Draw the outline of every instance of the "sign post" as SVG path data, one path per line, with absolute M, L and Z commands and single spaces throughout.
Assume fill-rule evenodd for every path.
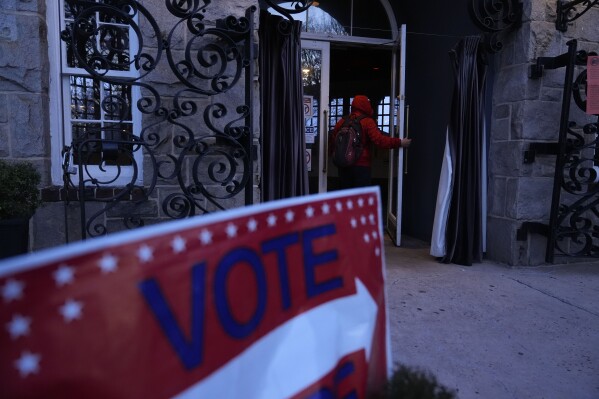
M 169 398 L 292 398 L 365 397 L 368 391 L 379 388 L 386 379 L 391 362 L 384 290 L 384 261 L 379 188 L 365 188 L 272 202 L 139 229 L 6 260 L 0 263 L 0 349 L 1 397 Z

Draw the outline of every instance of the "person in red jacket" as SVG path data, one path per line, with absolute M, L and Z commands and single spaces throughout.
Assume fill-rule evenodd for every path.
M 346 167 L 339 168 L 339 181 L 341 189 L 348 188 L 367 186 L 371 185 L 371 143 L 380 148 L 387 149 L 393 149 L 401 147 L 408 147 L 411 143 L 411 139 L 389 137 L 382 133 L 378 128 L 376 122 L 372 117 L 373 111 L 370 101 L 365 95 L 356 95 L 351 104 L 351 109 L 350 118 L 356 118 L 362 115 L 366 116 L 359 121 L 362 129 L 361 139 L 363 147 L 360 157 L 354 165 Z M 336 124 L 333 130 L 331 137 L 333 144 L 336 136 L 343 124 L 344 120 L 342 117 Z

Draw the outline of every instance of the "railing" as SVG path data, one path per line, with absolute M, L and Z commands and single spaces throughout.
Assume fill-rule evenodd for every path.
M 599 116 L 596 122 L 585 123 L 581 126 L 571 119 L 571 107 L 572 99 L 582 111 L 586 111 L 587 72 L 584 68 L 588 57 L 596 54 L 577 50 L 577 40 L 570 40 L 568 44 L 568 52 L 556 57 L 540 57 L 535 64 L 531 66 L 530 78 L 541 78 L 545 69 L 565 68 L 565 75 L 558 143 L 532 143 L 530 149 L 525 154 L 525 163 L 534 162 L 535 153 L 556 154 L 556 163 L 549 225 L 531 222 L 525 223 L 519 232 L 521 236 L 527 231 L 533 230 L 547 235 L 546 259 L 547 263 L 553 263 L 556 256 L 583 257 L 598 258 L 599 252 Z
M 114 230 L 143 226 L 149 218 L 153 223 L 163 220 L 183 218 L 252 203 L 256 152 L 254 148 L 254 74 L 255 66 L 254 19 L 255 7 L 250 7 L 242 18 L 232 16 L 218 20 L 210 26 L 205 22 L 206 12 L 210 10 L 210 0 L 189 2 L 166 0 L 159 19 L 173 24 L 169 27 L 159 26 L 157 19 L 143 4 L 147 2 L 129 0 L 97 2 L 76 0 L 65 0 L 71 22 L 61 34 L 71 60 L 95 82 L 117 90 L 104 97 L 99 105 L 103 113 L 113 115 L 103 126 L 73 124 L 73 143 L 64 149 L 65 189 L 76 190 L 81 212 L 81 238 L 103 235 Z M 124 110 L 129 103 L 142 115 L 139 127 L 127 128 L 130 117 Z M 129 69 L 131 65 L 138 72 L 134 78 L 111 72 Z M 134 52 L 122 45 L 135 39 L 139 45 Z M 135 91 L 140 94 L 137 102 L 130 94 Z

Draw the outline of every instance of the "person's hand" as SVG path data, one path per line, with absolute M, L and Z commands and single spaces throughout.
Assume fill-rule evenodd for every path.
M 402 138 L 401 141 L 401 147 L 402 147 L 406 148 L 410 146 L 412 139 L 408 138 Z

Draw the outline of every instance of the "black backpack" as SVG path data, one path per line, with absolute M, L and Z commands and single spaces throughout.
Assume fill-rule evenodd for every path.
M 364 118 L 364 115 L 352 119 L 348 116 L 343 118 L 344 121 L 334 140 L 333 147 L 332 162 L 338 167 L 346 167 L 355 164 L 360 157 L 363 149 L 361 138 L 362 129 L 361 127 L 360 120 Z

